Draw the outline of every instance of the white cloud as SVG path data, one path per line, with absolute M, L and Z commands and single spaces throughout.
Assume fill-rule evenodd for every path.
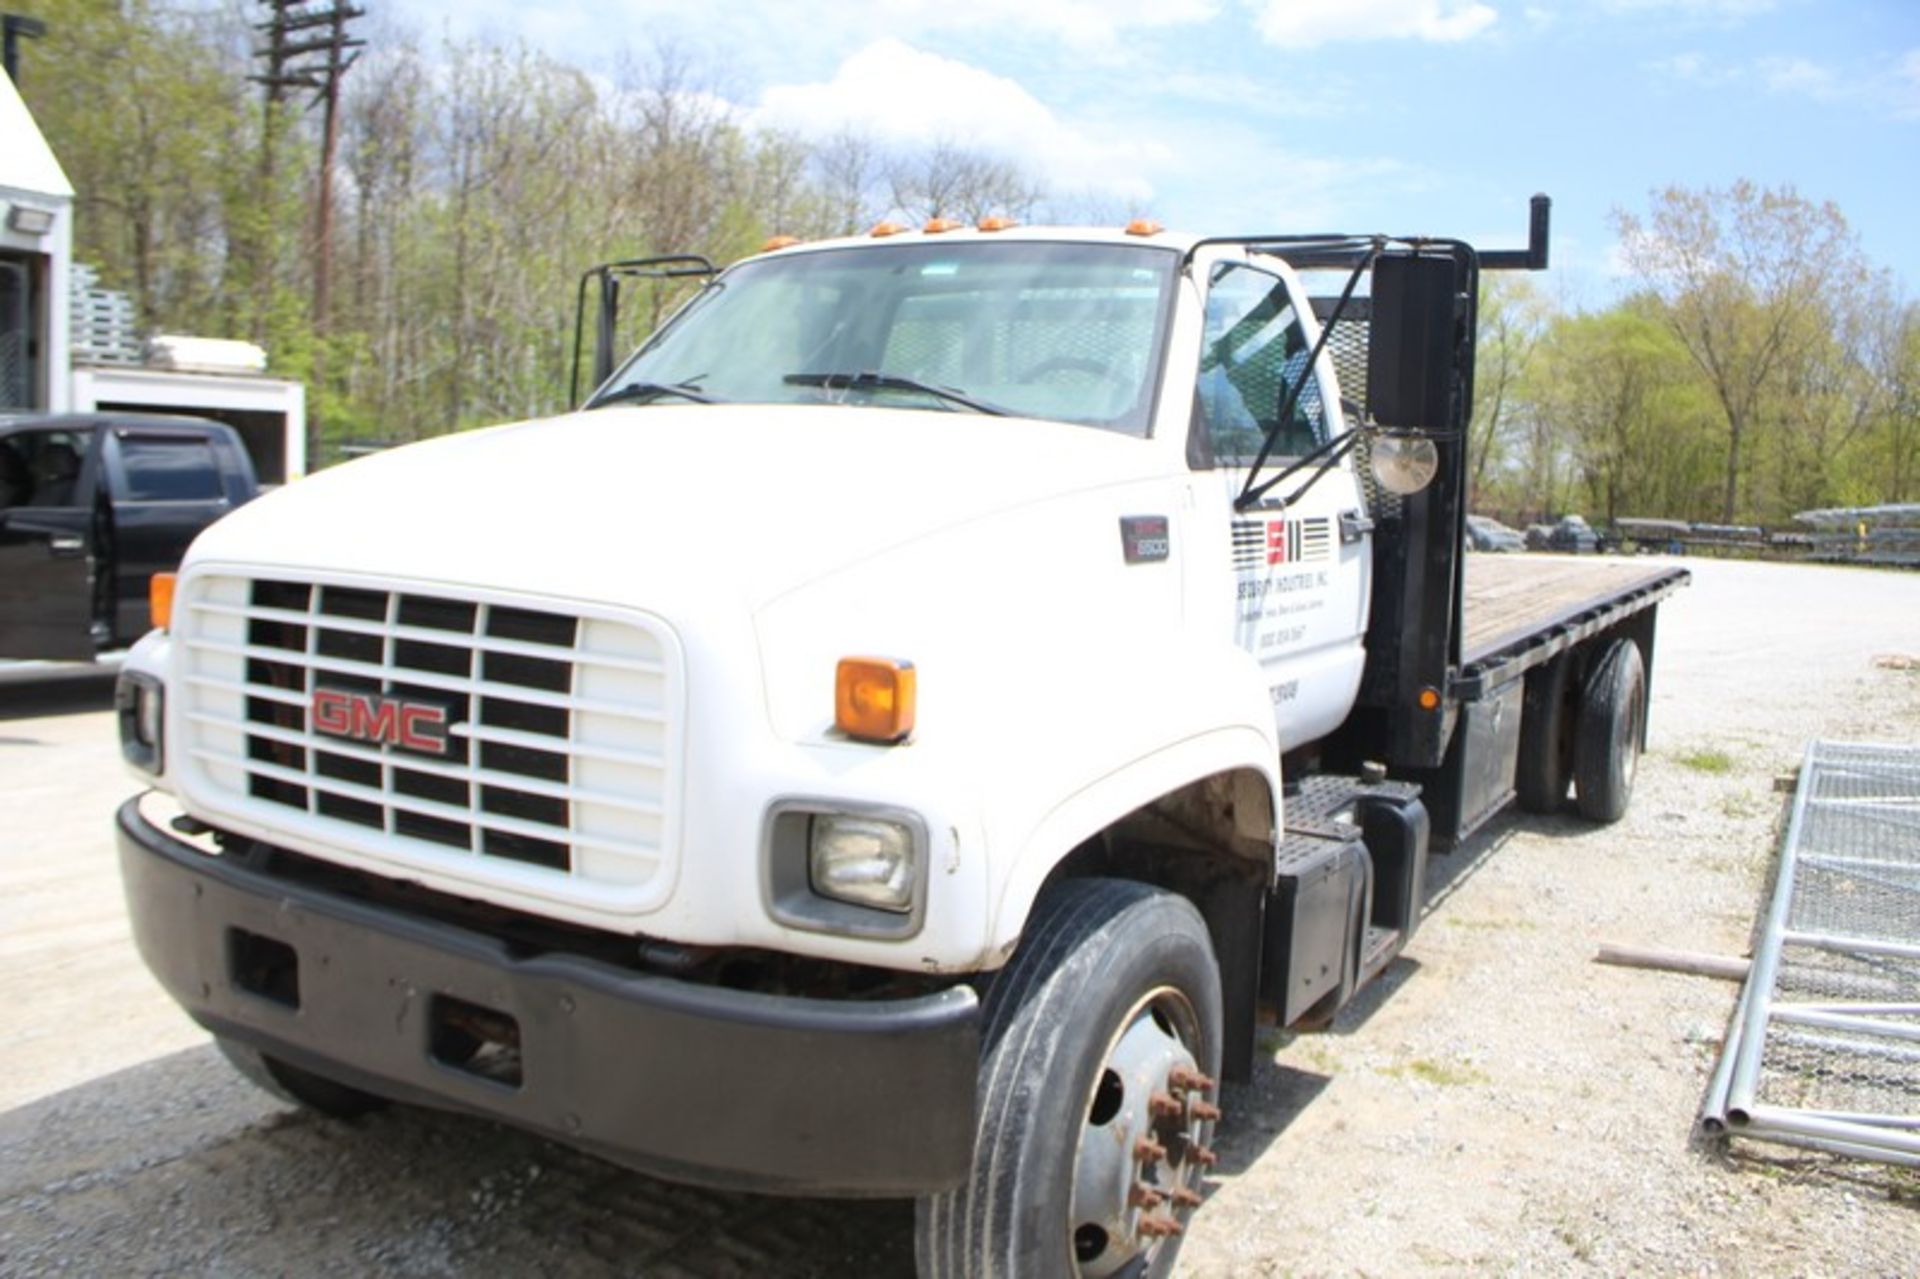
M 1819 99 L 1828 99 L 1836 96 L 1837 87 L 1835 75 L 1827 68 L 1801 57 L 1763 58 L 1758 64 L 1758 68 L 1770 90 L 1780 93 L 1803 94 Z
M 1115 47 L 1120 35 L 1128 30 L 1160 28 L 1206 22 L 1218 12 L 1217 0 L 1008 0 L 869 0 L 868 4 L 849 7 L 863 17 L 857 26 L 868 33 L 882 32 L 909 35 L 927 32 L 988 29 L 1006 32 L 1030 32 L 1054 37 L 1083 50 L 1098 51 Z
M 1687 51 L 1643 64 L 1646 69 L 1661 77 L 1703 87 L 1720 87 L 1740 80 L 1744 74 L 1739 68 L 1721 64 L 1697 52 Z
M 1208 106 L 1230 108 L 1238 115 L 1252 114 L 1278 118 L 1321 119 L 1341 115 L 1353 107 L 1354 91 L 1344 80 L 1323 79 L 1319 84 L 1277 83 L 1270 78 L 1194 71 L 1176 71 L 1157 77 L 1153 87 L 1167 96 Z
M 1269 42 L 1284 47 L 1304 48 L 1341 40 L 1412 38 L 1441 42 L 1461 41 L 1482 33 L 1498 19 L 1494 8 L 1477 0 L 1258 0 L 1255 16 L 1256 27 Z
M 1117 52 L 1126 33 L 1203 23 L 1218 15 L 1222 0 L 837 0 L 812 6 L 791 3 L 717 6 L 702 0 L 465 0 L 445 6 L 434 0 L 392 0 L 393 7 L 431 28 L 498 38 L 522 37 L 542 47 L 605 51 L 610 45 L 645 44 L 656 31 L 671 31 L 679 38 L 710 42 L 715 49 L 771 46 L 785 50 L 844 49 L 887 36 L 910 40 L 941 33 L 991 33 L 1006 39 L 1037 37 L 1060 42 L 1080 54 L 1104 58 Z
M 1663 10 L 1683 17 L 1735 21 L 1769 11 L 1776 7 L 1777 0 L 1602 0 L 1602 7 L 1614 13 L 1644 13 L 1656 10 Z
M 882 144 L 913 148 L 948 142 L 1021 161 L 1051 190 L 1094 192 L 1126 200 L 1146 199 L 1154 192 L 1147 173 L 1170 157 L 1166 147 L 1136 138 L 1102 138 L 1061 119 L 1016 81 L 965 63 L 920 51 L 895 38 L 877 40 L 846 59 L 829 82 L 768 87 L 754 116 L 756 122 L 808 136 L 826 137 L 850 130 L 871 136 Z
M 1920 47 L 1905 53 L 1897 66 L 1895 91 L 1896 103 L 1896 115 L 1903 119 L 1920 119 Z

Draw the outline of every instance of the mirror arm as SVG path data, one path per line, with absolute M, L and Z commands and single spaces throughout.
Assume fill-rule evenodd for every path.
M 1265 436 L 1241 492 L 1235 500 L 1235 510 L 1243 510 L 1257 501 L 1267 491 L 1317 454 L 1333 445 L 1332 439 L 1270 482 L 1256 487 L 1254 481 L 1270 457 L 1283 425 L 1289 420 L 1307 379 L 1313 375 L 1335 326 L 1339 322 L 1363 275 L 1369 270 L 1384 248 L 1383 242 L 1376 239 L 1367 252 L 1355 265 L 1335 306 L 1324 324 L 1298 379 L 1289 382 L 1274 423 Z
M 1355 427 L 1318 445 L 1313 450 L 1292 462 L 1279 472 L 1258 485 L 1245 489 L 1235 503 L 1236 510 L 1244 510 L 1257 503 L 1269 492 L 1295 475 L 1311 467 L 1317 468 L 1317 473 L 1282 503 L 1289 506 L 1350 451 L 1364 433 L 1365 428 Z

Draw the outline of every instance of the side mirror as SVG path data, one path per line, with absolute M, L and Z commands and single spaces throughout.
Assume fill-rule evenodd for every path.
M 1410 496 L 1425 489 L 1438 474 L 1439 454 L 1434 442 L 1424 435 L 1392 431 L 1376 431 L 1369 434 L 1368 463 L 1375 479 L 1384 490 L 1402 496 Z
M 1444 430 L 1454 425 L 1460 321 L 1461 264 L 1453 255 L 1383 254 L 1373 266 L 1369 341 L 1367 409 L 1373 421 L 1387 427 Z

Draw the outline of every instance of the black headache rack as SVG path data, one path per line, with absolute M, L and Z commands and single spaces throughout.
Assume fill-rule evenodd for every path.
M 1479 275 L 1487 270 L 1545 270 L 1549 262 L 1550 199 L 1538 194 L 1531 200 L 1528 248 L 1481 253 L 1462 241 L 1414 236 L 1293 235 L 1209 238 L 1193 246 L 1232 244 L 1280 258 L 1300 272 L 1345 272 L 1341 293 L 1312 299 L 1324 331 L 1314 353 L 1329 351 L 1352 418 L 1376 428 L 1428 438 L 1438 453 L 1434 482 L 1405 498 L 1378 488 L 1366 466 L 1361 466 L 1376 534 L 1367 663 L 1355 714 L 1328 749 L 1334 760 L 1356 768 L 1362 760 L 1382 760 L 1398 772 L 1437 769 L 1446 761 L 1463 697 L 1475 691 L 1462 683 L 1464 518 L 1466 514 L 1466 436 L 1473 403 Z M 1258 498 L 1274 485 L 1250 480 L 1247 494 Z M 1353 445 L 1331 443 L 1326 457 Z

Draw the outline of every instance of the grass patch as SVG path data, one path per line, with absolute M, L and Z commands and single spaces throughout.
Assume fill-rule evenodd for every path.
M 1445 1063 L 1423 1058 L 1416 1058 L 1406 1063 L 1380 1068 L 1380 1073 L 1396 1078 L 1412 1078 L 1443 1087 L 1454 1087 L 1490 1083 L 1487 1075 L 1469 1066 Z
M 1338 1062 L 1334 1054 L 1326 1048 L 1320 1040 L 1306 1035 L 1295 1040 L 1293 1065 L 1298 1069 L 1304 1069 L 1327 1076 L 1337 1074 Z
M 1728 752 L 1715 746 L 1683 752 L 1676 757 L 1679 764 L 1692 770 L 1717 776 L 1731 773 L 1735 766 L 1735 758 Z
M 1538 925 L 1534 920 L 1523 918 L 1501 918 L 1473 919 L 1448 916 L 1444 921 L 1448 927 L 1468 931 L 1500 932 L 1505 931 L 1532 931 L 1538 929 Z

